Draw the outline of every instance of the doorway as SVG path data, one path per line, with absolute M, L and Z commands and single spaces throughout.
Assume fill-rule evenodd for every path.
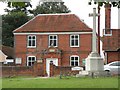
M 47 58 L 46 61 L 46 71 L 49 78 L 50 76 L 50 62 L 54 62 L 52 63 L 56 66 L 58 66 L 58 58 Z

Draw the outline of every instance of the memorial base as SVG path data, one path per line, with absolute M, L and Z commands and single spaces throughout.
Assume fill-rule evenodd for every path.
M 86 71 L 90 72 L 88 71 L 93 72 L 100 72 L 104 71 L 104 65 L 103 58 L 99 57 L 101 56 L 96 52 L 91 52 L 90 54 L 86 59 L 85 67 Z

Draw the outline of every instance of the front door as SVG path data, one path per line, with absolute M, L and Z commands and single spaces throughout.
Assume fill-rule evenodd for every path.
M 52 61 L 54 65 L 58 66 L 58 58 L 47 58 L 46 61 L 46 71 L 49 78 L 50 74 L 50 62 Z

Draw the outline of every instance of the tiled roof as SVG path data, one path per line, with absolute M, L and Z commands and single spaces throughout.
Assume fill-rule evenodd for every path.
M 14 55 L 14 49 L 11 47 L 6 46 L 2 46 L 2 52 L 9 57 L 12 57 L 13 59 Z
M 40 14 L 38 15 L 23 25 L 15 30 L 14 29 L 14 33 L 23 32 L 75 32 L 82 31 L 80 32 L 85 31 L 91 31 L 92 29 L 90 28 L 81 20 L 74 14 Z

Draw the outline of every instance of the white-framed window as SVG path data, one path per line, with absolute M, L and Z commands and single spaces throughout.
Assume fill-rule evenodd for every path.
M 79 47 L 79 35 L 70 35 L 70 47 Z
M 56 35 L 49 35 L 49 47 L 52 46 L 57 47 L 58 45 L 58 36 Z
M 105 36 L 112 36 L 112 29 L 103 29 L 104 35 Z
M 22 58 L 16 58 L 15 63 L 16 64 L 22 64 Z
M 27 39 L 28 37 L 27 41 L 28 39 L 27 46 L 27 47 L 31 48 L 35 48 L 36 46 L 36 35 L 28 35 Z
M 79 56 L 75 55 L 71 55 L 73 56 L 70 56 L 70 66 L 79 66 Z
M 34 62 L 36 61 L 36 57 L 34 56 L 28 56 L 27 59 L 27 66 L 33 66 Z

